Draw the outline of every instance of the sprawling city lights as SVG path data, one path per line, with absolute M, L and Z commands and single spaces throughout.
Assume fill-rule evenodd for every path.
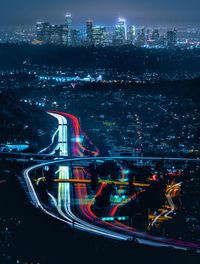
M 186 1 L 174 0 L 165 1 L 155 0 L 126 0 L 122 1 L 112 0 L 78 0 L 74 1 L 56 0 L 13 0 L 2 2 L 0 10 L 0 224 L 0 264 L 82 264 L 86 263 L 103 264 L 111 263 L 196 264 L 200 264 L 200 86 L 200 33 L 199 0 Z

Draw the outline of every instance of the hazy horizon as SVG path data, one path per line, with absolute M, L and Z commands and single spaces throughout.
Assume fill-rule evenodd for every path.
M 0 12 L 0 23 L 2 26 L 17 25 L 32 25 L 38 20 L 47 21 L 58 24 L 63 24 L 65 13 L 70 12 L 73 17 L 73 22 L 74 26 L 79 26 L 85 24 L 85 21 L 90 18 L 94 20 L 97 24 L 104 24 L 110 26 L 114 25 L 118 17 L 121 16 L 126 18 L 129 24 L 156 26 L 200 26 L 200 20 L 199 12 L 200 6 L 200 1 L 198 0 L 183 1 L 179 0 L 169 0 L 165 2 L 158 0 L 126 0 L 122 1 L 116 0 L 112 0 L 108 1 L 104 0 L 99 1 L 85 0 L 83 4 L 82 0 L 67 1 L 65 0 L 45 0 L 41 1 L 37 0 L 20 0 L 16 1 L 10 0 L 2 0 Z

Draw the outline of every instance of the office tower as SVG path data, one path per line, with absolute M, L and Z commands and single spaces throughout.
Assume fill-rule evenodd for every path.
M 143 47 L 146 43 L 146 32 L 145 28 L 142 28 L 138 34 L 136 44 L 136 46 L 141 47 Z
M 88 46 L 92 46 L 94 44 L 93 41 L 93 21 L 91 20 L 87 20 L 86 25 L 86 41 Z
M 45 43 L 50 43 L 51 35 L 51 27 L 50 23 L 42 22 L 37 22 L 36 26 L 37 40 L 42 42 Z
M 61 25 L 51 25 L 51 30 L 50 43 L 52 44 L 59 45 L 63 44 L 63 26 Z
M 132 26 L 130 26 L 128 32 L 127 33 L 127 37 L 128 41 L 130 44 L 134 44 L 136 37 L 136 29 L 134 25 Z
M 106 34 L 106 46 L 112 46 L 113 44 L 114 39 L 114 35 L 113 32 L 109 31 L 107 31 Z
M 142 46 L 144 46 L 146 43 L 146 37 L 145 30 L 146 32 L 145 28 L 142 28 L 140 37 L 141 45 Z
M 153 30 L 152 35 L 152 39 L 155 45 L 159 45 L 160 43 L 160 34 L 158 29 L 154 29 L 156 30 Z
M 119 18 L 117 23 L 115 29 L 114 44 L 117 45 L 121 45 L 126 44 L 127 38 L 127 31 L 126 20 L 121 18 Z
M 71 31 L 71 46 L 74 47 L 81 46 L 81 34 L 80 30 L 74 29 Z
M 65 19 L 65 23 L 63 29 L 63 44 L 68 45 L 66 46 L 71 46 L 71 39 L 72 23 L 72 18 L 71 14 L 66 14 Z
M 94 46 L 105 46 L 106 44 L 106 38 L 107 34 L 106 31 L 106 27 L 104 26 L 96 26 L 94 27 L 93 28 L 93 40 Z
M 165 46 L 166 42 L 166 39 L 164 34 L 163 34 L 161 35 L 160 36 L 160 40 L 159 41 L 161 46 Z
M 151 40 L 152 35 L 151 37 L 152 30 L 148 28 L 146 31 L 145 38 L 145 44 L 143 44 L 148 46 L 152 44 L 152 38 Z
M 148 28 L 146 31 L 146 39 L 147 43 L 149 41 L 151 41 L 151 29 Z
M 177 32 L 175 28 L 173 31 L 169 31 L 168 30 L 166 39 L 167 41 L 167 46 L 170 47 L 175 47 L 177 43 Z

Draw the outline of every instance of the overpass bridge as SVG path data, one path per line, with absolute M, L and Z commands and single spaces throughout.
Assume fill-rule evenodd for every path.
M 68 156 L 64 156 L 48 154 L 33 153 L 29 153 L 9 152 L 0 152 L 0 159 L 14 160 L 29 161 L 49 161 L 56 159 L 65 159 L 69 158 Z
M 29 161 L 42 161 L 44 162 L 60 160 L 60 161 L 69 162 L 73 163 L 77 161 L 81 164 L 81 162 L 86 162 L 86 163 L 106 161 L 113 160 L 124 160 L 133 161 L 137 162 L 138 160 L 145 161 L 175 161 L 196 162 L 200 162 L 200 158 L 194 159 L 196 158 L 184 158 L 164 157 L 143 157 L 123 156 L 111 156 L 107 157 L 95 156 L 89 157 L 91 156 L 76 158 L 78 157 L 73 157 L 62 155 L 63 156 L 58 155 L 34 153 L 4 152 L 0 152 L 0 159 L 16 160 Z

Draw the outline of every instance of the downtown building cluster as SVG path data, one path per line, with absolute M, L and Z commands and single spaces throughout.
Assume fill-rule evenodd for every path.
M 177 43 L 177 31 L 175 30 L 168 31 L 164 34 L 160 33 L 159 29 L 137 28 L 133 25 L 128 26 L 125 18 L 118 18 L 117 22 L 113 30 L 110 30 L 105 26 L 94 25 L 93 20 L 87 20 L 86 24 L 84 29 L 76 29 L 73 27 L 71 14 L 67 14 L 63 25 L 54 25 L 47 22 L 37 22 L 36 27 L 37 38 L 34 43 L 39 44 L 65 45 L 69 47 L 86 46 L 91 46 L 100 47 L 111 46 L 134 45 L 140 47 L 175 47 Z

